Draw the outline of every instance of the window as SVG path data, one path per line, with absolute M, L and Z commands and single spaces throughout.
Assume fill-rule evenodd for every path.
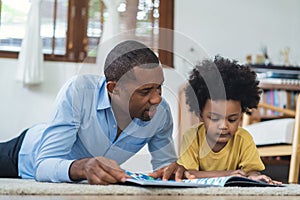
M 41 25 L 41 35 L 43 42 L 43 51 L 46 60 L 81 62 L 87 58 L 89 61 L 94 62 L 97 54 L 97 47 L 103 32 L 103 24 L 108 17 L 108 12 L 104 3 L 100 0 L 42 0 L 40 5 Z M 173 29 L 173 0 L 123 0 L 118 6 L 118 10 L 120 18 L 120 31 L 136 29 L 135 35 L 156 51 L 161 59 L 168 56 L 165 52 L 161 52 L 158 48 L 159 42 L 166 41 L 173 43 L 170 37 L 163 39 L 159 32 L 159 27 Z M 30 0 L 0 0 L 0 57 L 4 57 L 17 58 L 21 45 L 22 39 L 24 36 L 27 16 L 30 6 Z M 169 62 L 168 66 L 173 66 Z
M 40 11 L 41 17 L 41 35 L 43 42 L 43 53 L 54 56 L 55 55 L 66 55 L 66 37 L 68 21 L 67 18 L 68 4 L 68 0 L 43 0 L 40 5 L 41 9 Z
M 24 37 L 25 29 L 24 25 L 26 22 L 26 18 L 29 7 L 29 3 L 25 1 L 18 2 L 18 4 L 17 5 L 15 0 L 2 0 L 0 4 L 1 11 L 1 15 L 0 30 L 0 50 L 3 51 L 10 51 L 12 52 L 19 51 L 21 45 L 22 39 L 23 35 Z

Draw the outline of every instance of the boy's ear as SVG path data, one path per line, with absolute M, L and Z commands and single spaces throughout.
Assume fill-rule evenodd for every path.
M 203 121 L 203 116 L 201 112 L 200 110 L 199 119 L 202 123 L 204 120 Z
M 108 81 L 106 85 L 107 89 L 110 94 L 118 94 L 118 90 L 116 84 L 116 82 L 114 81 Z

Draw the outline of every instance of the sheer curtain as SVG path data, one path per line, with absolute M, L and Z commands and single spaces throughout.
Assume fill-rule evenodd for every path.
M 44 76 L 43 73 L 43 59 L 42 44 L 42 40 L 40 34 L 40 6 L 41 0 L 30 0 L 31 4 L 28 14 L 27 22 L 25 30 L 25 35 L 22 41 L 21 49 L 19 53 L 17 73 L 16 79 L 22 82 L 25 86 L 42 84 Z
M 100 62 L 100 57 L 103 56 L 101 52 L 103 51 L 99 51 L 100 47 L 100 45 L 109 39 L 115 36 L 119 33 L 120 29 L 119 20 L 119 16 L 118 7 L 122 1 L 123 0 L 103 0 L 103 2 L 107 8 L 108 16 L 107 20 L 104 22 L 103 29 L 103 35 L 101 36 L 101 40 L 99 43 L 97 55 L 97 64 L 101 63 Z
M 103 28 L 103 34 L 101 38 L 101 42 L 102 42 L 112 37 L 116 34 L 118 34 L 120 29 L 119 24 L 119 13 L 117 9 L 122 1 L 123 0 L 103 0 L 103 2 L 105 5 L 107 9 L 108 14 L 108 18 L 105 22 Z

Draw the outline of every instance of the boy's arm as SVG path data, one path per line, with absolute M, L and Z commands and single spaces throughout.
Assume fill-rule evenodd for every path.
M 248 171 L 248 175 L 247 177 L 253 180 L 267 182 L 265 183 L 280 185 L 282 184 L 282 182 L 273 180 L 269 177 L 263 174 L 262 174 L 258 171 L 250 171 L 249 173 Z

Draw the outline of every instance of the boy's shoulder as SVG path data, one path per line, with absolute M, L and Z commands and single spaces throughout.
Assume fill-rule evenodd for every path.
M 184 134 L 186 137 L 189 136 L 195 136 L 201 132 L 201 131 L 204 127 L 204 123 L 202 122 L 198 123 L 197 123 L 193 125 L 184 132 Z
M 241 127 L 238 127 L 238 129 L 235 135 L 237 137 L 238 137 L 243 140 L 250 141 L 248 140 L 253 140 L 252 136 L 251 135 L 248 131 Z

